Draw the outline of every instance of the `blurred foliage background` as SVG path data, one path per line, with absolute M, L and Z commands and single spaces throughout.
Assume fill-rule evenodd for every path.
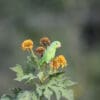
M 25 39 L 29 38 L 33 39 L 35 43 L 35 47 L 37 47 L 40 38 L 44 36 L 45 36 L 49 37 L 52 41 L 57 40 L 61 41 L 62 43 L 62 48 L 58 50 L 59 55 L 60 53 L 64 54 L 68 60 L 69 66 L 67 70 L 68 76 L 72 76 L 71 77 L 72 80 L 78 82 L 78 84 L 75 88 L 75 100 L 99 100 L 100 96 L 99 94 L 100 92 L 100 33 L 100 1 L 98 0 L 0 0 L 0 95 L 8 92 L 9 88 L 17 87 L 21 87 L 25 88 L 28 87 L 24 85 L 14 81 L 15 75 L 15 74 L 8 68 L 13 66 L 18 63 L 24 65 L 26 58 L 27 53 L 23 52 L 20 47 L 21 42 Z

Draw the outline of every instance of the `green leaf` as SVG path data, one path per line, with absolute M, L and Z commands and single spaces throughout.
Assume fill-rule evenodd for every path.
M 37 77 L 30 73 L 27 75 L 22 75 L 24 76 L 20 77 L 20 80 L 17 78 L 14 80 L 20 81 L 25 80 L 26 80 L 26 83 L 28 83 L 32 80 L 36 78 L 37 78 Z
M 8 95 L 5 95 L 1 96 L 0 100 L 12 100 L 10 96 Z
M 17 64 L 15 67 L 9 68 L 13 71 L 17 73 L 16 74 L 17 78 L 14 80 L 21 81 L 23 76 L 24 76 L 24 73 L 21 65 Z
M 12 94 L 16 95 L 23 90 L 20 88 L 11 88 L 13 89 L 9 89 L 14 93 Z
M 65 78 L 65 80 L 63 76 L 60 76 L 56 78 L 53 77 L 48 83 L 47 86 L 52 89 L 52 92 L 53 90 L 56 95 L 57 100 L 60 100 L 62 96 L 66 98 L 68 100 L 74 100 L 73 93 L 73 92 L 69 87 L 75 84 L 75 83 L 70 80 Z
M 63 81 L 64 85 L 66 85 L 68 87 L 72 86 L 77 84 L 77 83 L 72 81 L 68 79 L 67 79 Z
M 16 99 L 17 100 L 39 100 L 35 92 L 24 91 L 24 92 L 19 93 Z
M 43 82 L 44 74 L 43 72 L 39 72 L 37 76 L 38 76 L 41 82 Z
M 78 84 L 70 80 L 62 73 L 57 73 L 57 76 L 56 77 L 52 76 L 52 79 L 50 76 L 50 79 L 48 83 L 48 84 L 55 85 L 56 85 L 63 88 L 68 88 L 76 84 Z
M 17 64 L 16 65 L 16 66 L 11 68 L 9 68 L 15 72 L 20 73 L 18 74 L 23 74 L 23 70 L 21 65 Z
M 33 52 L 32 55 L 28 56 L 27 59 L 28 62 L 31 63 L 36 66 L 39 67 L 38 61 L 39 63 L 38 58 Z
M 72 80 L 65 79 L 67 80 L 63 80 L 59 79 L 61 80 L 56 80 L 57 84 L 57 86 L 64 88 L 69 88 L 77 83 L 70 81 Z
M 72 89 L 65 89 L 61 87 L 53 86 L 54 85 L 50 86 L 50 87 L 54 92 L 56 95 L 57 100 L 60 100 L 62 96 L 68 100 L 74 100 L 73 91 Z
M 43 90 L 44 88 L 43 87 L 36 84 L 36 91 L 40 98 L 43 94 Z
M 53 95 L 53 91 L 49 90 L 51 89 L 47 87 L 44 92 L 44 96 L 49 100 L 50 100 L 51 96 Z
M 73 91 L 72 89 L 61 89 L 62 96 L 66 98 L 68 100 L 74 100 Z
M 35 72 L 36 68 L 34 62 L 32 61 L 31 56 L 28 56 L 27 59 L 27 63 L 25 69 L 25 70 L 27 73 L 34 72 Z
M 30 73 L 28 75 L 24 75 L 23 80 L 26 80 L 26 83 L 28 83 L 32 80 L 36 79 L 38 77 Z
M 31 82 L 29 81 L 35 78 L 38 78 L 31 73 L 27 74 L 26 75 L 23 71 L 22 66 L 17 64 L 15 67 L 9 68 L 12 70 L 15 72 L 16 72 L 16 76 L 15 80 L 19 81 L 26 80 L 28 81 L 26 82 Z
M 22 80 L 26 79 L 31 80 L 35 78 L 37 78 L 37 77 L 30 73 L 28 75 L 24 75 L 22 78 Z
M 61 96 L 61 93 L 58 87 L 54 86 L 50 86 L 50 87 L 52 90 L 52 92 L 53 90 L 56 96 L 57 100 L 60 100 Z
M 33 100 L 31 98 L 32 96 L 31 92 L 27 91 L 25 91 L 20 93 L 19 93 L 16 99 L 17 100 Z
M 33 92 L 32 95 L 32 100 L 39 100 L 35 92 Z

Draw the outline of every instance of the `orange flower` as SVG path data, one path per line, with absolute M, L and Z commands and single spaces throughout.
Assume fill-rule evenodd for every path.
M 57 59 L 54 59 L 50 64 L 51 67 L 55 70 L 57 70 L 60 66 L 60 64 Z
M 40 45 L 45 46 L 51 45 L 50 44 L 50 39 L 48 37 L 44 37 L 40 39 Z
M 57 58 L 59 63 L 60 63 L 60 64 L 62 68 L 67 65 L 67 61 L 63 55 L 59 55 Z
M 45 50 L 45 48 L 41 46 L 36 49 L 36 53 L 40 55 L 41 56 L 42 56 Z
M 57 70 L 58 68 L 62 67 L 63 68 L 67 65 L 67 61 L 63 55 L 60 55 L 54 59 L 50 64 L 50 65 L 52 68 Z
M 33 41 L 30 39 L 26 39 L 28 40 L 23 41 L 21 45 L 22 49 L 25 50 L 31 50 L 33 47 Z

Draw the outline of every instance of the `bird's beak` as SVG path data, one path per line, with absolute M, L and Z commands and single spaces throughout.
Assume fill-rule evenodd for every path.
M 57 47 L 60 48 L 61 48 L 61 44 Z

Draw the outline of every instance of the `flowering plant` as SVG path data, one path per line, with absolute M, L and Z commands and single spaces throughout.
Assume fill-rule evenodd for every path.
M 27 84 L 31 85 L 34 88 L 29 91 L 23 90 L 19 88 L 17 88 L 13 89 L 13 95 L 3 95 L 0 100 L 44 100 L 45 97 L 47 100 L 51 100 L 52 96 L 56 95 L 55 96 L 57 100 L 61 100 L 62 96 L 63 97 L 68 100 L 74 100 L 72 86 L 76 84 L 70 80 L 66 77 L 66 70 L 68 63 L 64 56 L 62 55 L 60 55 L 56 56 L 56 52 L 57 48 L 61 47 L 61 42 L 57 41 L 51 42 L 49 38 L 48 37 L 44 37 L 40 39 L 40 46 L 35 49 L 32 48 L 34 48 L 34 44 L 32 40 L 30 39 L 28 39 L 22 42 L 21 46 L 23 50 L 28 52 L 29 54 L 29 56 L 27 58 L 26 66 L 22 66 L 18 64 L 15 67 L 9 68 L 16 73 L 16 77 L 15 80 L 20 82 L 23 81 Z

